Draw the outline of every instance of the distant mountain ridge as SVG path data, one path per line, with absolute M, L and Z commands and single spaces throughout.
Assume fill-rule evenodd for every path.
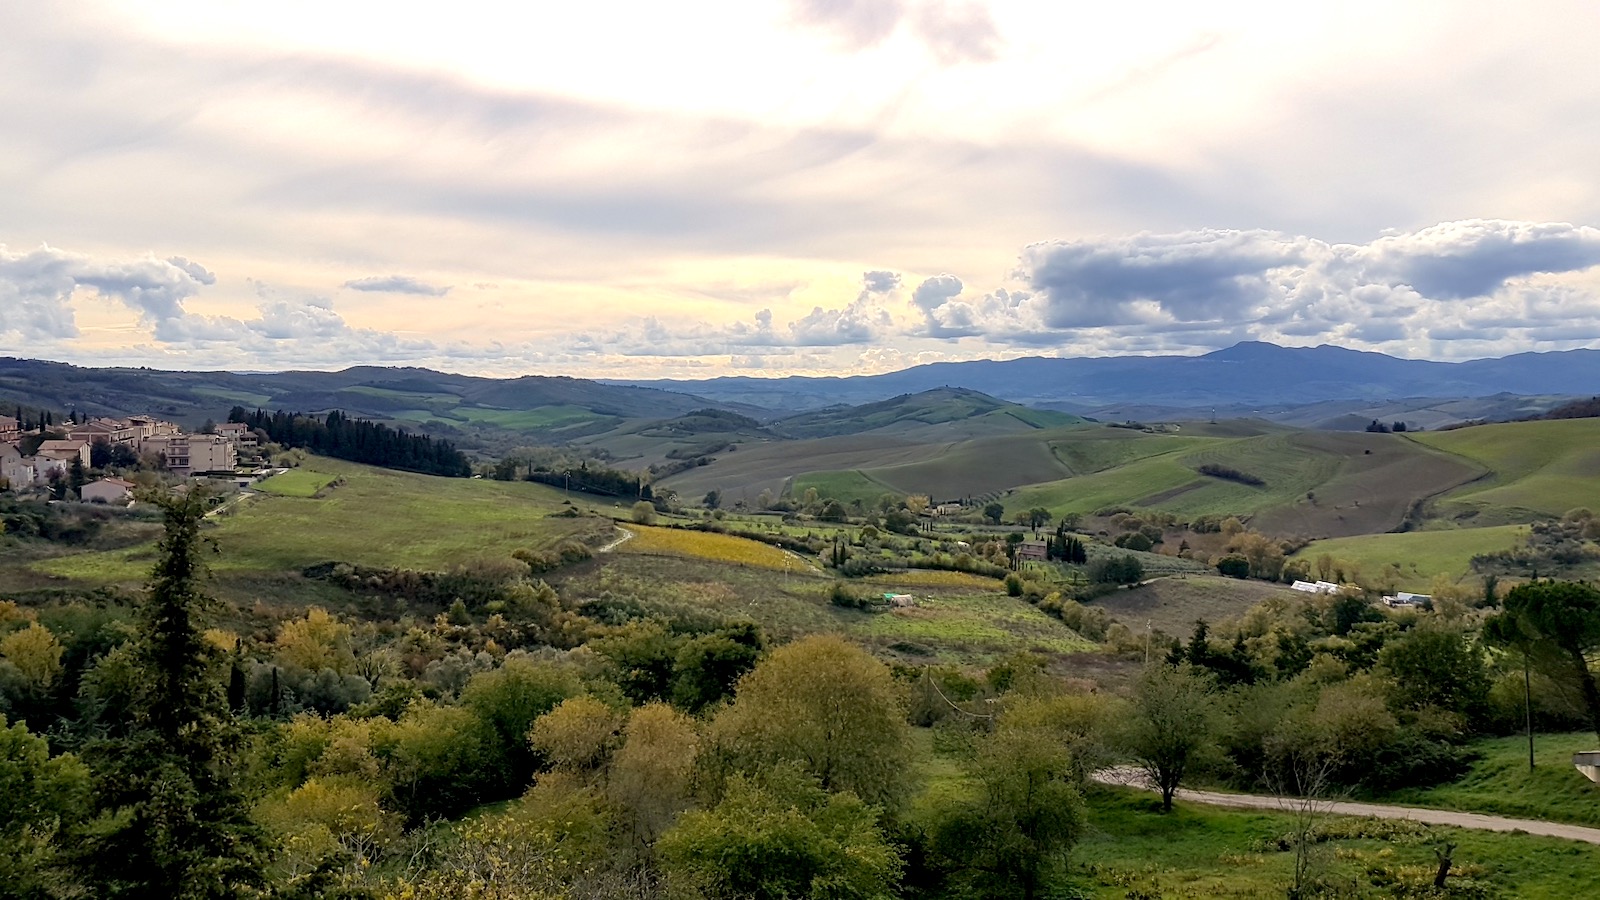
M 934 363 L 880 375 L 832 377 L 795 376 L 772 378 L 737 376 L 698 380 L 634 380 L 610 382 L 688 392 L 711 399 L 777 408 L 809 409 L 842 403 L 859 404 L 946 386 L 958 386 L 1017 403 L 1077 411 L 1113 404 L 1137 403 L 1188 408 L 1250 404 L 1298 404 L 1337 400 L 1384 400 L 1425 397 L 1456 398 L 1501 394 L 1578 396 L 1600 392 L 1600 350 L 1529 352 L 1506 357 L 1453 362 L 1402 359 L 1379 353 L 1325 345 L 1309 348 L 1288 348 L 1262 342 L 1244 342 L 1200 356 L 1145 356 L 1080 358 L 1030 358 Z

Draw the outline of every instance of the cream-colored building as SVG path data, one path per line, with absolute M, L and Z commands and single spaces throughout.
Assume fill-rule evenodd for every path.
M 255 433 L 244 423 L 223 423 L 216 427 L 216 434 L 232 439 L 240 451 L 253 450 L 257 447 L 258 443 Z
M 0 416 L 0 440 L 6 440 L 15 438 L 20 435 L 20 424 L 17 418 L 9 416 Z
M 134 416 L 124 420 L 126 424 L 134 434 L 134 440 L 142 452 L 143 448 L 142 443 L 145 439 L 175 435 L 179 434 L 181 430 L 176 424 L 146 416 Z
M 70 467 L 71 461 L 74 457 L 78 458 L 86 469 L 90 464 L 90 442 L 83 440 L 46 440 L 41 443 L 36 454 L 38 458 L 47 458 L 62 461 Z
M 118 478 L 104 478 L 85 485 L 80 489 L 80 498 L 86 502 L 99 502 L 111 504 L 123 504 L 132 499 L 132 493 L 136 486 L 132 483 Z
M 140 445 L 140 452 L 161 454 L 165 460 L 166 467 L 174 473 L 186 476 L 197 472 L 232 471 L 236 465 L 236 451 L 233 441 L 222 435 L 205 435 L 171 434 L 145 438 Z
M 0 479 L 9 484 L 12 490 L 19 490 L 31 486 L 34 482 L 36 475 L 32 460 L 24 457 L 16 445 L 8 443 L 0 443 Z
M 136 445 L 139 437 L 138 431 L 126 421 L 106 418 L 99 418 L 81 425 L 73 426 L 66 434 L 71 439 L 95 443 L 100 442 L 111 444 Z

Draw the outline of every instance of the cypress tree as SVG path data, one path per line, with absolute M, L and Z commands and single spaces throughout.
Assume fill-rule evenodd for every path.
M 131 710 L 132 728 L 126 736 L 94 742 L 85 748 L 95 781 L 98 814 L 83 842 L 80 866 L 93 896 L 121 900 L 214 900 L 250 896 L 261 883 L 267 847 L 263 833 L 250 821 L 247 803 L 232 781 L 240 735 L 222 686 L 222 653 L 203 639 L 204 619 L 216 602 L 204 594 L 201 525 L 208 503 L 204 492 L 197 489 L 185 495 L 155 498 L 164 514 L 164 535 L 158 545 L 158 559 L 140 609 L 133 647 L 139 680 Z

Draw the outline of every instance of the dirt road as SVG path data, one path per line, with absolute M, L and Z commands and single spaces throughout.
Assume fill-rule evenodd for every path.
M 1410 820 L 1429 825 L 1440 825 L 1501 832 L 1521 832 L 1536 835 L 1569 839 L 1600 846 L 1600 828 L 1543 821 L 1508 818 L 1483 814 L 1347 801 L 1317 802 L 1316 810 L 1328 814 Z M 1300 801 L 1296 798 L 1226 793 L 1180 789 L 1174 797 L 1179 800 L 1218 806 L 1288 812 L 1297 811 Z M 1099 782 L 1153 791 L 1141 773 L 1127 768 L 1115 768 L 1094 773 L 1093 778 Z

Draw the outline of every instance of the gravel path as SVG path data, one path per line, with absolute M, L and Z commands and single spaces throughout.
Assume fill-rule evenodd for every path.
M 628 530 L 624 528 L 617 527 L 618 537 L 613 541 L 597 549 L 595 553 L 607 553 L 612 551 L 635 536 L 634 532 Z
M 1600 828 L 1536 820 L 1517 819 L 1481 814 L 1402 806 L 1342 801 L 1327 801 L 1317 803 L 1317 811 L 1329 814 L 1410 820 L 1429 825 L 1440 825 L 1501 832 L 1517 832 L 1568 839 L 1600 846 Z M 1290 812 L 1296 811 L 1299 801 L 1293 798 L 1179 789 L 1175 799 L 1217 806 Z M 1141 772 L 1125 767 L 1098 771 L 1092 776 L 1098 782 L 1153 791 Z

